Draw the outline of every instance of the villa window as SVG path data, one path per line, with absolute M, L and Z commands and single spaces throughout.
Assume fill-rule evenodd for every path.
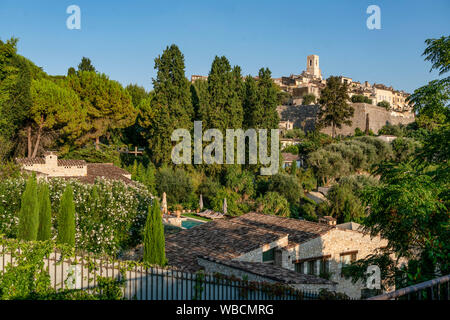
M 320 273 L 321 273 L 325 274 L 330 272 L 330 263 L 328 259 L 324 259 L 320 261 Z
M 355 261 L 356 261 L 357 255 L 357 251 L 350 251 L 352 252 L 348 252 L 342 253 L 340 255 L 340 260 L 341 268 L 350 264 Z M 342 277 L 342 274 L 341 275 Z
M 275 248 L 273 248 L 268 250 L 264 252 L 263 251 L 263 256 L 262 258 L 263 262 L 273 262 L 275 259 Z

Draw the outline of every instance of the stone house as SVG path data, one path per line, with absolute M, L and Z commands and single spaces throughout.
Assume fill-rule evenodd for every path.
M 293 162 L 295 161 L 298 169 L 299 168 L 302 166 L 302 160 L 300 156 L 289 153 L 281 153 L 282 157 L 282 168 L 284 168 L 291 167 Z
M 342 266 L 354 260 L 366 257 L 377 249 L 386 246 L 387 242 L 379 237 L 372 238 L 362 232 L 360 226 L 354 223 L 335 225 L 335 221 L 326 221 L 319 223 L 256 213 L 249 213 L 232 219 L 210 222 L 166 236 L 166 255 L 170 264 L 182 269 L 193 272 L 203 269 L 207 272 L 217 272 L 229 275 L 246 276 L 250 279 L 286 283 L 302 290 L 318 291 L 322 288 L 342 292 L 353 298 L 360 298 L 366 284 L 359 282 L 353 284 L 350 279 L 346 279 L 341 276 Z
M 37 176 L 45 179 L 52 178 L 64 178 L 68 179 L 73 178 L 85 183 L 94 183 L 96 178 L 101 177 L 113 180 L 119 180 L 129 184 L 133 183 L 131 179 L 131 174 L 125 170 L 117 167 L 110 163 L 87 163 L 86 161 L 82 160 L 58 159 L 57 153 L 49 151 L 51 152 L 46 152 L 42 158 L 17 158 L 15 162 L 20 165 L 22 170 L 28 172 L 35 172 Z

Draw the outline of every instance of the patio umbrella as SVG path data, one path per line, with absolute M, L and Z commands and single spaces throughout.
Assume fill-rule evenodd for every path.
M 203 199 L 202 194 L 200 194 L 199 205 L 199 209 L 202 210 L 203 210 Z
M 167 214 L 167 201 L 166 194 L 167 193 L 163 192 L 162 201 L 161 205 L 163 214 Z
M 224 198 L 223 207 L 223 214 L 226 215 L 227 213 L 227 202 L 226 198 Z

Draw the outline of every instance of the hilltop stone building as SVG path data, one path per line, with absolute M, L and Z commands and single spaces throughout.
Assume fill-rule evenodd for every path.
M 131 174 L 125 170 L 122 169 L 115 166 L 111 163 L 88 163 L 83 160 L 58 159 L 57 153 L 49 151 L 51 152 L 46 152 L 42 158 L 17 158 L 15 162 L 20 165 L 22 170 L 28 172 L 35 172 L 37 176 L 45 179 L 50 178 L 73 178 L 85 183 L 94 183 L 96 178 L 101 177 L 113 180 L 119 180 L 128 183 L 132 183 Z
M 228 220 L 216 220 L 166 236 L 166 255 L 170 264 L 186 271 L 195 272 L 202 269 L 209 273 L 219 273 L 241 277 L 245 276 L 250 280 L 282 282 L 302 290 L 318 291 L 323 288 L 345 293 L 352 298 L 360 298 L 366 291 L 366 285 L 361 282 L 353 283 L 341 275 L 342 266 L 373 253 L 379 248 L 386 246 L 387 242 L 379 237 L 371 237 L 363 232 L 358 224 L 348 223 L 337 225 L 332 218 L 319 223 L 256 213 L 250 213 Z
M 319 62 L 319 56 L 310 54 L 307 58 L 307 69 L 297 76 L 293 74 L 287 77 L 273 79 L 276 84 L 280 86 L 283 91 L 288 92 L 292 95 L 292 105 L 301 105 L 303 101 L 303 97 L 307 94 L 314 94 L 318 99 L 320 96 L 320 92 L 326 85 L 326 80 L 322 78 Z M 349 96 L 358 95 L 362 95 L 370 99 L 375 107 L 379 102 L 388 101 L 393 111 L 410 111 L 411 108 L 406 101 L 409 94 L 403 91 L 394 90 L 392 87 L 388 87 L 382 84 L 370 84 L 366 81 L 362 83 L 355 81 L 351 77 L 340 76 L 340 82 L 348 84 Z

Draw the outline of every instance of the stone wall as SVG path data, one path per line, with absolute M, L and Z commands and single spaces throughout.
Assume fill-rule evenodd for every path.
M 73 166 L 59 166 L 56 164 L 51 164 L 47 163 L 43 164 L 36 163 L 31 165 L 25 165 L 22 167 L 26 170 L 38 172 L 42 173 L 50 177 L 70 177 L 87 176 L 87 165 Z
M 262 276 L 243 270 L 204 259 L 199 257 L 198 260 L 198 264 L 204 268 L 205 272 L 211 274 L 218 273 L 223 274 L 229 276 L 234 276 L 240 278 L 246 277 L 250 281 L 265 282 L 272 283 L 277 282 L 269 278 Z M 307 291 L 317 293 L 319 293 L 320 289 L 327 289 L 331 291 L 336 290 L 336 286 L 331 284 L 290 284 L 290 286 L 302 291 Z
M 263 246 L 252 251 L 246 253 L 234 259 L 234 260 L 250 262 L 263 262 L 263 252 L 267 251 L 273 248 L 283 247 L 287 246 L 288 242 L 288 237 L 287 235 L 283 237 L 282 237 L 275 241 L 264 245 Z
M 340 254 L 357 250 L 356 259 L 360 259 L 374 253 L 376 249 L 383 247 L 387 245 L 387 241 L 378 237 L 371 237 L 358 231 L 350 230 L 343 230 L 336 228 L 322 236 L 293 247 L 283 250 L 281 262 L 283 267 L 288 269 L 295 270 L 295 266 L 294 262 L 298 260 L 324 256 L 330 255 L 329 262 L 329 268 L 331 275 L 330 281 L 337 282 L 336 291 L 344 293 L 353 298 L 361 298 L 361 290 L 365 288 L 365 283 L 358 282 L 354 284 L 348 279 L 341 277 L 341 271 Z M 319 275 L 319 260 L 315 268 L 315 274 Z
M 415 120 L 414 113 L 408 112 L 402 112 L 388 111 L 384 108 L 364 103 L 351 103 L 355 110 L 351 126 L 345 126 L 335 131 L 339 135 L 353 135 L 356 128 L 360 128 L 363 132 L 366 128 L 367 118 L 368 116 L 369 128 L 376 134 L 385 124 L 409 124 Z M 294 127 L 301 128 L 306 131 L 314 131 L 319 105 L 287 105 L 285 106 L 280 106 L 277 108 L 281 121 L 291 121 L 294 123 Z M 331 127 L 321 129 L 322 133 L 331 134 Z

